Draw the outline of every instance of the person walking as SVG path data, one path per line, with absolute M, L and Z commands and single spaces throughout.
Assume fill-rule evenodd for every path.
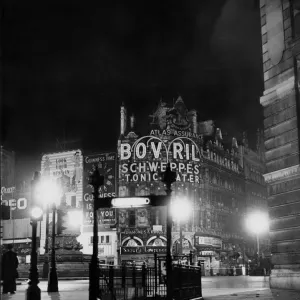
M 18 276 L 17 270 L 19 262 L 16 253 L 11 250 L 13 250 L 13 246 L 14 245 L 10 244 L 7 246 L 8 250 L 8 251 L 3 254 L 2 259 L 2 269 L 3 289 L 3 294 L 6 294 L 10 292 L 11 294 L 15 294 L 16 288 L 16 279 Z

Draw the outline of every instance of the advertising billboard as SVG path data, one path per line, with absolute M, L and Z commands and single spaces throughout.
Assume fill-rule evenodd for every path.
M 23 219 L 28 218 L 30 217 L 29 212 L 29 205 L 30 193 L 28 192 L 23 192 L 17 191 L 13 188 L 8 189 L 2 186 L 1 191 L 1 204 L 7 206 L 9 206 L 10 210 L 10 219 Z
M 82 195 L 83 189 L 82 190 L 83 182 L 83 158 L 81 150 L 74 150 L 70 151 L 60 152 L 48 154 L 43 155 L 41 165 L 41 172 L 42 178 L 51 178 L 57 182 L 63 192 L 62 201 L 65 205 L 74 207 L 79 207 L 82 205 L 83 193 Z
M 100 174 L 104 176 L 104 185 L 99 188 L 99 198 L 112 197 L 116 197 L 116 160 L 117 156 L 116 153 L 100 153 L 89 155 L 84 157 L 84 168 L 83 191 L 83 224 L 88 225 L 93 224 L 93 194 L 92 196 L 93 189 L 91 185 L 89 185 L 89 177 L 93 171 L 96 164 L 99 169 Z M 108 225 L 114 225 L 116 222 L 116 213 L 114 208 L 110 208 L 106 209 L 98 209 L 98 220 L 99 224 Z
M 170 162 L 170 167 L 172 171 L 177 171 L 176 181 L 186 182 L 199 184 L 201 180 L 201 166 L 202 156 L 201 149 L 191 138 L 185 137 L 175 138 L 171 140 L 164 140 L 155 136 L 144 136 L 131 143 L 127 142 L 122 142 L 120 145 L 120 179 L 126 183 L 133 182 L 141 183 L 143 182 L 160 181 L 159 172 L 166 172 L 167 163 Z

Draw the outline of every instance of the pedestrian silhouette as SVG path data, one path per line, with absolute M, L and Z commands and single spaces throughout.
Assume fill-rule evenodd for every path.
M 17 268 L 19 263 L 18 260 L 16 253 L 12 251 L 14 245 L 10 244 L 8 246 L 7 245 L 8 251 L 3 254 L 2 259 L 2 269 L 3 275 L 2 273 L 3 283 L 3 294 L 5 294 L 9 293 L 14 294 L 16 290 L 16 279 L 18 276 Z

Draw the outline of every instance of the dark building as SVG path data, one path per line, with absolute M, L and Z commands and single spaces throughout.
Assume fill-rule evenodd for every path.
M 264 111 L 264 130 L 266 166 L 265 180 L 268 184 L 270 227 L 270 234 L 272 254 L 272 261 L 274 265 L 270 278 L 270 288 L 276 288 L 300 290 L 300 233 L 299 229 L 300 223 L 300 188 L 299 147 L 299 83 L 300 25 L 300 0 L 260 0 L 260 6 L 263 62 L 264 82 L 265 90 L 260 100 Z
M 131 116 L 127 123 L 127 111 L 125 107 L 121 106 L 121 130 L 118 142 L 118 162 L 119 166 L 118 189 L 118 196 L 165 195 L 165 187 L 161 180 L 161 175 L 169 161 L 172 170 L 176 171 L 176 181 L 172 185 L 172 197 L 184 199 L 192 208 L 191 216 L 183 222 L 174 221 L 172 233 L 172 244 L 173 254 L 188 254 L 193 251 L 195 260 L 203 264 L 207 274 L 214 273 L 221 273 L 222 269 L 233 263 L 233 258 L 254 255 L 254 239 L 245 232 L 244 220 L 248 208 L 266 208 L 266 188 L 262 174 L 264 173 L 264 152 L 259 131 L 257 152 L 249 148 L 245 139 L 238 143 L 236 138 L 223 137 L 220 129 L 215 127 L 213 121 L 198 122 L 197 111 L 187 109 L 180 96 L 172 106 L 160 101 L 156 110 L 150 117 L 150 132 L 141 135 L 135 125 L 135 117 Z M 160 255 L 165 255 L 166 239 L 165 233 L 166 217 L 166 207 L 151 207 L 145 208 L 119 209 L 118 225 L 121 260 L 126 261 L 143 261 L 152 262 L 154 250 Z

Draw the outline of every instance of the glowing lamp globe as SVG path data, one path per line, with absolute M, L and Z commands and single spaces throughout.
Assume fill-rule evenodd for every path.
M 190 217 L 192 210 L 192 208 L 189 201 L 185 198 L 180 198 L 182 199 L 177 199 L 171 203 L 171 214 L 174 220 L 180 221 L 185 220 L 186 220 Z
M 31 210 L 31 214 L 32 218 L 37 219 L 41 218 L 43 214 L 43 210 L 39 207 L 35 207 Z
M 50 179 L 43 179 L 38 188 L 38 192 L 41 200 L 44 205 L 55 204 L 55 205 L 59 205 L 62 192 L 60 188 L 56 182 Z
M 269 230 L 269 224 L 268 215 L 264 213 L 260 212 L 256 212 L 251 214 L 247 217 L 246 222 L 247 229 L 251 232 L 256 234 L 260 234 Z

